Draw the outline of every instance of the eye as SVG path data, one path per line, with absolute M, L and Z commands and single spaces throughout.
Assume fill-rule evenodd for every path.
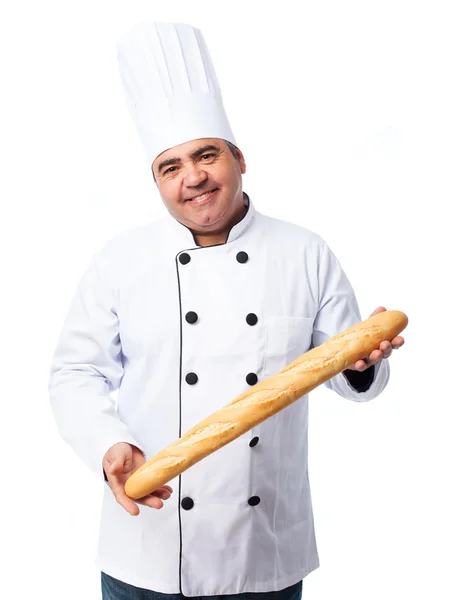
M 209 153 L 202 155 L 202 158 L 214 157 L 215 155 L 212 153 Z
M 178 167 L 172 166 L 165 170 L 163 174 L 166 175 L 166 174 L 176 172 L 171 169 L 175 169 L 174 170 Z

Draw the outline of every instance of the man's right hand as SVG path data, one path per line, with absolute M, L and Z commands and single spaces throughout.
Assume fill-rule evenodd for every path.
M 137 500 L 133 500 L 126 495 L 124 489 L 126 480 L 140 467 L 146 462 L 144 455 L 137 447 L 124 442 L 119 442 L 111 447 L 104 456 L 103 463 L 103 467 L 116 500 L 127 512 L 133 516 L 137 516 L 140 512 L 138 504 L 157 509 L 163 508 L 163 500 L 169 499 L 173 491 L 171 487 L 166 485 L 156 490 L 151 494 Z

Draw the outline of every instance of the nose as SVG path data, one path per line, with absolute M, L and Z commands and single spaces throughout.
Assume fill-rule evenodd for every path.
M 186 187 L 198 187 L 207 179 L 208 175 L 200 164 L 193 164 L 186 167 L 185 172 L 184 183 Z

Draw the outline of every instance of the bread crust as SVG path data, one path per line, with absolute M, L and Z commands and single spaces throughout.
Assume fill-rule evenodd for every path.
M 408 317 L 401 311 L 391 310 L 382 312 L 356 324 L 300 356 L 276 374 L 260 382 L 220 409 L 210 415 L 188 431 L 179 439 L 163 449 L 151 458 L 128 478 L 125 484 L 125 492 L 130 498 L 137 499 L 147 495 L 168 482 L 213 452 L 234 440 L 262 422 L 290 405 L 320 385 L 353 365 L 379 347 L 382 341 L 391 340 L 404 330 L 408 323 Z

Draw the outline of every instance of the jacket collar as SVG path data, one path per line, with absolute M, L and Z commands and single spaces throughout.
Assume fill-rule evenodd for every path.
M 196 248 L 200 247 L 195 240 L 193 234 L 189 228 L 170 216 L 168 220 L 171 237 L 179 250 L 191 248 Z M 247 207 L 247 211 L 241 221 L 235 224 L 230 230 L 225 244 L 231 243 L 242 236 L 252 223 L 255 215 L 255 208 L 248 195 L 244 192 L 245 204 Z

